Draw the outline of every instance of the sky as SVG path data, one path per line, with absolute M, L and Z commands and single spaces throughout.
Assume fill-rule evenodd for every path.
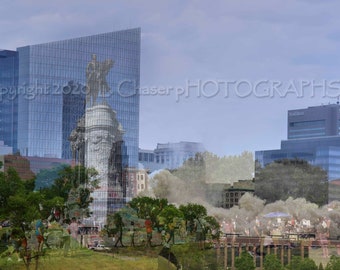
M 95 1 L 75 0 L 71 1 L 57 0 L 53 1 L 31 0 L 2 0 L 0 22 L 1 49 L 16 49 L 17 47 L 132 28 L 140 27 L 142 35 L 141 60 L 140 148 L 153 150 L 158 143 L 186 141 L 202 142 L 208 151 L 220 156 L 238 155 L 245 151 L 280 149 L 280 141 L 287 138 L 287 111 L 337 102 L 340 92 L 340 11 L 340 2 L 335 0 L 253 0 L 235 1 L 227 0 L 203 1 L 196 0 L 176 1 L 99 0 Z

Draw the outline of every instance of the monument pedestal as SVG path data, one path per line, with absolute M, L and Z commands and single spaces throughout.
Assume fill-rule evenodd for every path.
M 111 212 L 110 207 L 112 208 L 113 202 L 122 199 L 123 201 L 123 195 L 121 186 L 116 184 L 116 179 L 110 179 L 109 174 L 112 164 L 109 163 L 112 158 L 114 143 L 122 141 L 123 130 L 116 118 L 116 112 L 112 110 L 112 108 L 104 104 L 102 105 L 96 105 L 90 108 L 86 109 L 85 118 L 85 168 L 95 168 L 98 173 L 99 184 L 100 188 L 94 191 L 91 195 L 93 197 L 93 201 L 90 206 L 90 210 L 92 213 L 92 217 L 95 223 L 103 226 L 106 222 L 107 215 Z

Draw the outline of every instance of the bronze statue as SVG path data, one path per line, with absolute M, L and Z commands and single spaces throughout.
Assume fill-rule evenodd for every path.
M 112 67 L 115 61 L 108 59 L 102 62 L 98 62 L 96 54 L 93 54 L 91 60 L 88 64 L 86 70 L 87 88 L 88 88 L 86 100 L 88 105 L 92 106 L 96 105 L 96 101 L 98 97 L 99 93 L 104 97 L 106 92 L 109 92 L 110 88 L 106 80 L 106 76 L 107 76 L 109 71 Z

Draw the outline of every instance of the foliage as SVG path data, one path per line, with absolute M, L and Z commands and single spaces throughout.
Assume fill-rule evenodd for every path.
M 207 216 L 207 210 L 204 206 L 197 204 L 191 203 L 186 204 L 188 205 L 181 205 L 180 204 L 179 209 L 183 214 L 186 225 L 187 229 L 188 228 L 188 224 L 190 225 L 189 227 L 190 229 L 189 230 L 191 233 L 194 229 L 195 220 L 201 220 Z
M 189 203 L 186 205 L 181 205 L 179 206 L 179 210 L 183 213 L 185 221 L 188 222 L 192 222 L 196 219 L 205 217 L 206 215 L 207 217 L 207 210 L 204 206 L 197 204 L 193 203 Z
M 118 212 L 115 213 L 107 216 L 107 224 L 105 228 L 106 232 L 109 235 L 107 236 L 117 234 L 118 232 L 122 232 L 124 225 L 123 219 L 120 213 Z
M 175 219 L 179 219 L 183 218 L 183 213 L 177 208 L 173 205 L 167 205 L 167 206 L 163 208 L 163 210 L 159 213 L 158 218 L 163 221 L 163 224 L 168 226 L 169 224 L 173 223 Z
M 145 219 L 149 217 L 153 224 L 153 225 L 159 229 L 159 223 L 158 216 L 164 208 L 168 205 L 168 201 L 166 199 L 162 199 L 147 197 L 137 197 L 132 199 L 129 203 L 130 207 L 136 211 L 138 218 Z
M 258 164 L 255 166 L 257 166 L 255 178 L 255 195 L 263 199 L 268 203 L 280 200 L 285 200 L 290 197 L 295 198 L 301 197 L 320 206 L 326 204 L 328 201 L 328 189 L 327 172 L 322 169 L 322 168 L 310 165 L 307 161 L 297 159 L 291 160 L 286 159 L 284 160 L 278 160 L 265 166 L 264 168 L 260 168 Z M 276 190 L 280 190 L 280 192 L 275 192 Z
M 190 183 L 195 182 L 196 184 L 200 183 L 204 183 L 206 179 L 206 175 L 205 164 L 204 155 L 201 153 L 197 153 L 195 156 L 186 160 L 182 166 L 176 170 L 173 171 L 173 175 L 174 175 L 179 178 Z
M 289 266 L 288 264 L 288 269 L 291 270 L 318 270 L 318 268 L 314 261 L 312 259 L 308 258 L 303 258 L 295 256 L 293 256 L 291 262 Z
M 9 198 L 7 210 L 9 211 L 9 218 L 11 222 L 13 228 L 19 228 L 25 230 L 22 226 L 25 224 L 29 224 L 36 219 L 41 217 L 39 209 L 39 204 L 43 199 L 41 194 L 32 192 L 28 194 L 19 194 L 12 196 Z
M 235 260 L 235 266 L 237 270 L 255 270 L 256 268 L 254 263 L 253 258 L 248 252 L 242 252 L 240 257 L 237 257 Z
M 264 265 L 264 270 L 284 270 L 284 268 L 281 263 L 280 261 L 275 254 L 270 254 L 265 256 L 263 267 Z
M 59 177 L 59 173 L 66 167 L 69 165 L 63 164 L 59 164 L 59 165 L 50 169 L 43 169 L 38 172 L 36 176 L 35 186 L 35 190 L 39 190 L 44 188 L 48 188 L 52 186 L 53 185 L 55 180 Z
M 75 216 L 79 216 L 86 217 L 90 215 L 88 207 L 93 200 L 90 195 L 92 191 L 99 187 L 98 185 L 99 181 L 98 177 L 98 173 L 95 169 L 91 168 L 86 168 L 80 165 L 74 167 L 68 166 L 64 166 L 62 170 L 59 173 L 59 177 L 55 180 L 53 185 L 49 188 L 40 189 L 43 194 L 46 200 L 55 200 L 56 197 L 58 197 L 57 202 L 59 208 L 60 204 L 64 202 L 66 208 L 61 209 L 68 211 L 69 218 Z M 47 208 L 48 212 L 52 208 Z
M 0 219 L 7 219 L 10 212 L 12 218 L 16 215 L 11 212 L 13 207 L 17 203 L 13 202 L 17 200 L 20 196 L 22 200 L 26 200 L 26 204 L 24 203 L 23 207 L 28 207 L 26 198 L 29 193 L 31 193 L 34 185 L 34 180 L 29 180 L 26 184 L 26 181 L 21 180 L 17 172 L 13 168 L 9 168 L 7 172 L 0 172 Z
M 334 256 L 331 256 L 330 260 L 327 264 L 325 270 L 340 270 L 340 258 L 333 255 Z

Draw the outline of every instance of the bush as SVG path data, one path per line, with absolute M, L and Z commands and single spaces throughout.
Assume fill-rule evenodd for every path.
M 254 264 L 253 258 L 248 252 L 244 251 L 245 252 L 242 252 L 241 256 L 236 258 L 235 263 L 236 269 L 239 270 L 255 270 L 256 268 Z

